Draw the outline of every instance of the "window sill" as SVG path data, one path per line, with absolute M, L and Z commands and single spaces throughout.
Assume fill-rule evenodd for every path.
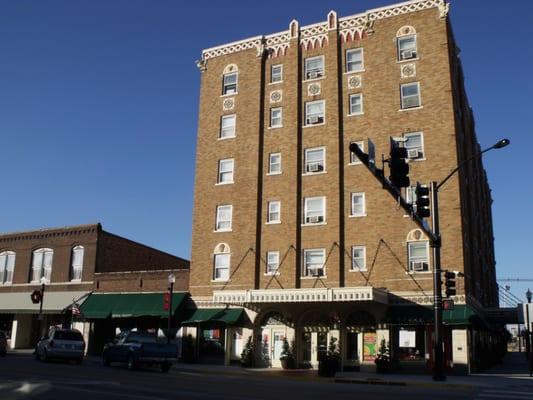
M 414 275 L 423 274 L 421 275 L 428 274 L 432 274 L 432 271 L 430 270 L 426 271 L 406 271 L 405 274 L 408 275 Z
M 270 126 L 266 128 L 270 130 L 274 129 L 283 128 L 283 125 L 279 125 L 275 126 Z
M 81 283 L 81 279 L 73 279 L 69 282 L 74 283 Z
M 283 83 L 283 80 L 275 82 L 269 82 L 268 85 L 274 85 Z
M 3 282 L 5 283 L 0 283 L 0 287 L 7 286 L 12 286 L 12 282 Z
M 231 279 L 213 279 L 212 278 L 211 283 L 226 283 L 231 282 Z
M 265 223 L 267 225 L 277 225 L 281 224 L 281 221 L 270 221 Z
M 321 122 L 323 123 L 311 124 L 307 125 L 307 124 L 302 127 L 302 128 L 306 129 L 304 128 L 309 128 L 318 126 L 322 126 L 326 124 L 325 122 Z
M 415 61 L 419 61 L 420 59 L 420 57 L 416 56 L 418 57 L 407 59 L 401 60 L 397 60 L 397 64 L 401 64 Z
M 411 162 L 415 162 L 424 161 L 427 159 L 424 157 L 422 158 L 416 158 L 408 159 L 410 163 Z
M 311 280 L 322 279 L 326 278 L 327 280 L 327 276 L 326 275 L 323 275 L 319 276 L 303 276 L 299 279 L 306 280 Z
M 316 175 L 327 174 L 327 171 L 322 171 L 318 172 L 310 172 L 302 173 L 302 176 L 309 176 Z
M 262 275 L 267 276 L 278 276 L 281 274 L 278 272 L 274 273 L 265 273 Z
M 234 184 L 234 181 L 230 181 L 232 182 L 220 182 L 215 184 L 215 186 L 222 186 Z
M 364 68 L 360 70 L 346 71 L 342 74 L 346 75 L 350 75 L 359 73 L 364 72 L 367 70 Z
M 217 233 L 232 232 L 232 229 L 225 229 L 221 230 L 215 230 L 212 232 Z
M 320 226 L 327 225 L 327 222 L 321 222 L 317 223 L 304 223 L 300 225 L 303 227 L 316 226 Z
M 350 166 L 360 165 L 364 165 L 363 164 L 362 162 L 351 162 L 347 164 Z
M 351 269 L 347 272 L 353 272 L 351 273 L 360 272 L 367 272 L 367 271 L 366 267 L 365 269 Z
M 360 112 L 360 113 L 347 114 L 347 117 L 351 117 L 364 115 L 364 112 Z
M 282 172 L 276 172 L 272 173 L 266 173 L 267 176 L 271 176 L 282 175 Z
M 235 134 L 234 136 L 218 137 L 217 140 L 223 140 L 232 139 L 236 137 Z
M 303 83 L 312 82 L 320 80 L 325 79 L 326 76 L 324 74 L 323 76 L 315 78 L 311 78 L 302 80 Z
M 422 109 L 424 107 L 422 106 L 416 106 L 418 107 L 413 107 L 402 109 L 404 108 L 397 110 L 400 112 L 404 112 L 414 110 Z
M 230 97 L 238 94 L 238 92 L 236 92 L 232 93 L 224 94 L 220 95 L 221 98 Z
M 365 217 L 367 216 L 366 212 L 365 214 L 359 214 L 349 215 L 349 218 L 358 218 Z

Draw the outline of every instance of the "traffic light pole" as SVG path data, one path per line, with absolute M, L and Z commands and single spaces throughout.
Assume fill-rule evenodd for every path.
M 171 339 L 172 318 L 172 304 L 173 290 L 174 282 L 170 282 L 169 293 L 170 294 L 169 299 L 168 319 L 168 336 L 167 334 L 168 343 L 170 343 Z
M 433 355 L 434 359 L 433 376 L 433 380 L 442 381 L 446 379 L 444 368 L 442 326 L 442 298 L 441 253 L 441 243 L 439 223 L 438 200 L 438 186 L 437 182 L 431 182 L 430 188 L 432 201 L 431 202 L 432 232 L 435 239 L 430 242 L 433 250 L 434 268 L 433 267 L 434 301 L 434 344 Z

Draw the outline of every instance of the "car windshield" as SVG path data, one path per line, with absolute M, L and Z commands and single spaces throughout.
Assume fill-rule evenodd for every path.
M 131 332 L 128 336 L 127 340 L 128 342 L 149 343 L 155 343 L 157 342 L 156 335 L 145 332 Z
M 59 340 L 82 341 L 83 341 L 83 337 L 80 332 L 74 331 L 56 331 L 54 335 L 54 339 Z

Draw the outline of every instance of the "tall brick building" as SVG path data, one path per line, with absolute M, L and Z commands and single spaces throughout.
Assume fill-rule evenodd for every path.
M 283 337 L 294 342 L 298 363 L 314 366 L 332 336 L 338 338 L 344 368 L 372 368 L 376 350 L 383 338 L 405 368 L 431 366 L 431 319 L 433 262 L 427 238 L 391 199 L 349 149 L 353 141 L 376 155 L 377 163 L 396 141 L 408 148 L 411 182 L 440 181 L 463 160 L 479 151 L 471 109 L 465 93 L 459 53 L 448 18 L 448 4 L 441 0 L 415 0 L 340 18 L 332 10 L 324 22 L 302 27 L 293 19 L 287 31 L 255 37 L 204 50 L 200 61 L 201 85 L 196 170 L 190 293 L 199 307 L 243 308 L 249 321 L 228 323 L 222 319 L 197 320 L 201 347 L 213 341 L 225 348 L 225 362 L 238 358 L 244 339 L 251 334 L 271 366 L 278 366 Z M 483 315 L 484 308 L 497 306 L 490 191 L 481 159 L 468 164 L 441 190 L 440 205 L 443 268 L 465 273 L 459 283 L 455 310 L 444 312 L 446 365 L 464 371 L 472 365 L 478 351 L 488 349 L 490 332 Z M 414 192 L 408 187 L 403 196 L 412 201 Z

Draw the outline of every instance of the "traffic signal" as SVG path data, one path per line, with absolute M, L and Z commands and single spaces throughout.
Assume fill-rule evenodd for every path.
M 456 296 L 456 274 L 453 272 L 447 271 L 444 273 L 445 281 L 445 287 L 446 287 L 445 291 L 446 297 Z
M 427 186 L 421 185 L 417 182 L 415 191 L 416 195 L 416 214 L 422 218 L 426 218 L 430 216 L 430 208 L 429 187 Z
M 390 158 L 389 160 L 390 174 L 389 179 L 392 184 L 397 188 L 406 187 L 410 187 L 410 181 L 408 176 L 409 172 L 409 166 L 407 162 L 407 149 L 404 147 L 400 147 L 392 141 L 391 142 Z
M 170 294 L 169 292 L 165 292 L 163 295 L 163 309 L 164 311 L 168 311 L 170 308 Z

